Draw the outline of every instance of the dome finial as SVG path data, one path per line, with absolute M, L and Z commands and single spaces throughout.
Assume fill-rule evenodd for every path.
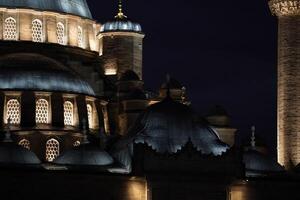
M 119 0 L 118 7 L 118 14 L 114 17 L 117 19 L 121 19 L 128 18 L 126 17 L 128 16 L 124 15 L 122 5 L 122 0 Z
M 254 150 L 256 147 L 256 136 L 255 135 L 256 127 L 254 126 L 251 127 L 252 132 L 251 141 L 251 146 Z

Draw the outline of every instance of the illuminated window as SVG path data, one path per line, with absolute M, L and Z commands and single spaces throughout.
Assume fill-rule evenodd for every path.
M 49 105 L 47 100 L 43 99 L 39 99 L 38 101 L 37 99 L 36 106 L 36 123 L 42 124 L 46 124 L 49 123 Z
M 83 48 L 83 32 L 82 27 L 78 26 L 78 31 L 77 35 L 78 45 L 79 47 Z
M 46 146 L 46 160 L 49 162 L 51 162 L 56 159 L 59 155 L 59 143 L 58 141 L 54 139 L 51 139 L 47 141 Z
M 73 123 L 74 121 L 73 112 L 74 114 L 73 104 L 69 101 L 65 101 L 64 106 L 64 124 L 67 125 L 71 125 L 71 126 L 75 124 Z
M 65 43 L 65 36 L 64 25 L 60 22 L 58 23 L 57 24 L 57 28 L 56 32 L 57 36 L 57 42 L 62 45 L 66 44 Z
M 75 147 L 79 147 L 81 143 L 79 142 L 81 141 L 78 141 L 74 142 L 73 146 Z
M 32 21 L 32 41 L 35 42 L 43 42 L 43 31 L 42 22 L 38 19 L 36 19 Z
M 10 123 L 13 124 L 20 124 L 20 110 L 21 110 L 19 101 L 16 99 L 9 99 L 11 100 L 7 101 L 6 108 L 6 124 L 7 122 L 7 121 L 10 117 Z
M 4 32 L 3 34 L 4 40 L 17 40 L 17 24 L 15 19 L 11 17 L 10 17 L 6 19 L 5 18 L 4 27 Z
M 93 109 L 91 104 L 87 104 L 87 108 L 88 120 L 89 126 L 91 129 L 93 122 Z
M 21 146 L 24 148 L 28 149 L 29 151 L 30 149 L 30 142 L 28 140 L 24 139 L 20 141 L 19 144 Z

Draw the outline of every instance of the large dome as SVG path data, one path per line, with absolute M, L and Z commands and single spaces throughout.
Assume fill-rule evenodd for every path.
M 5 90 L 9 90 L 20 91 L 24 90 L 58 92 L 78 93 L 83 94 L 94 96 L 95 94 L 93 90 L 89 84 L 77 75 L 71 72 L 63 66 L 48 58 L 37 55 L 29 54 L 14 54 L 0 58 L 0 89 Z
M 168 97 L 161 102 L 160 102 L 148 107 L 136 124 L 139 130 L 135 140 L 136 143 L 145 143 L 158 153 L 175 153 L 180 150 L 190 141 L 196 149 L 204 154 L 221 155 L 227 151 L 229 147 L 218 139 L 219 138 L 214 130 L 207 125 L 205 121 L 201 122 L 195 120 L 195 113 L 187 106 L 172 100 L 171 97 Z
M 0 0 L 0 7 L 11 8 L 31 8 L 41 10 L 53 11 L 55 12 L 66 13 L 76 15 L 87 18 L 92 18 L 92 16 L 87 3 L 86 0 Z

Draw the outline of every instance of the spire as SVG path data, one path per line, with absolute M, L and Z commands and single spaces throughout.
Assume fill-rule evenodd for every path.
M 252 126 L 251 129 L 252 133 L 251 140 L 251 148 L 254 149 L 256 148 L 256 140 L 255 133 L 256 129 L 255 126 Z
M 114 17 L 117 19 L 123 19 L 128 17 L 125 15 L 124 16 L 122 4 L 122 0 L 119 0 L 118 7 L 118 12 L 116 16 Z

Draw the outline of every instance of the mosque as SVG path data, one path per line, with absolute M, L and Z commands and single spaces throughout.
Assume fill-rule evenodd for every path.
M 205 115 L 201 115 L 193 110 L 193 104 L 189 101 L 185 87 L 177 80 L 169 75 L 163 80 L 159 91 L 148 91 L 144 88 L 143 73 L 143 39 L 145 35 L 140 24 L 130 21 L 124 13 L 121 0 L 116 15 L 110 22 L 100 23 L 93 19 L 86 0 L 0 0 L 0 91 L 0 161 L 1 195 L 5 199 L 73 199 L 136 200 L 246 200 L 269 199 L 300 199 L 298 189 L 300 185 L 299 167 L 300 159 L 300 125 L 299 74 L 300 61 L 298 57 L 300 45 L 300 32 L 298 28 L 300 21 L 300 0 L 269 0 L 271 12 L 279 18 L 278 104 L 278 161 L 271 158 L 264 147 L 257 140 L 254 126 L 248 144 L 242 147 L 235 145 L 236 129 L 230 125 L 230 117 L 224 107 L 216 106 Z

